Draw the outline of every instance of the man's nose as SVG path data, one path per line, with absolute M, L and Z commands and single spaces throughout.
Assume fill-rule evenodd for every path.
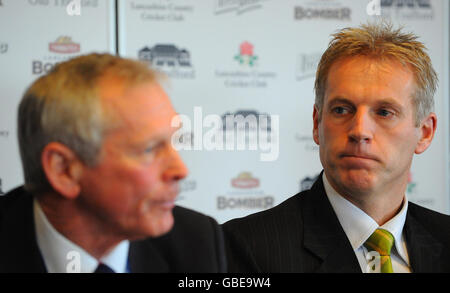
M 168 150 L 167 165 L 166 169 L 163 173 L 163 180 L 166 181 L 178 181 L 184 178 L 188 175 L 188 170 L 181 157 L 179 153 L 170 145 Z
M 373 122 L 367 109 L 358 109 L 352 119 L 350 123 L 350 129 L 348 135 L 351 142 L 362 143 L 367 143 L 371 141 L 373 137 Z

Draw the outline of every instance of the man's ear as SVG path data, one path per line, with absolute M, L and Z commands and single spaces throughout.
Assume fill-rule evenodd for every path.
M 431 143 L 437 128 L 437 117 L 435 113 L 431 113 L 424 119 L 423 119 L 420 125 L 418 130 L 419 132 L 419 140 L 416 146 L 415 151 L 416 154 L 420 154 L 422 153 L 428 148 Z
M 45 146 L 41 154 L 41 162 L 43 169 L 50 184 L 59 194 L 68 199 L 74 199 L 80 194 L 81 188 L 79 183 L 83 170 L 83 164 L 72 150 L 63 144 L 56 142 L 51 142 Z
M 319 112 L 316 106 L 314 104 L 313 111 L 313 138 L 316 144 L 319 145 L 320 145 L 319 140 L 318 125 L 319 127 Z

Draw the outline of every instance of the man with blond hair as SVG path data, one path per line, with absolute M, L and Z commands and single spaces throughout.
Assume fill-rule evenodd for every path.
M 167 95 L 159 83 L 158 74 L 139 62 L 106 54 L 91 54 L 78 57 L 58 65 L 49 73 L 35 81 L 26 92 L 20 104 L 18 114 L 18 137 L 26 185 L 15 189 L 0 198 L 0 272 L 225 272 L 225 259 L 221 228 L 214 219 L 190 210 L 175 206 L 175 200 L 179 191 L 178 182 L 186 176 L 188 171 L 172 144 L 171 136 L 176 130 L 170 124 L 176 114 Z
M 383 273 L 418 272 L 450 272 L 450 216 L 438 213 L 409 202 L 405 193 L 413 155 L 423 153 L 431 143 L 436 130 L 437 118 L 433 111 L 433 98 L 437 85 L 437 78 L 423 44 L 412 34 L 407 34 L 387 23 L 378 23 L 343 29 L 334 35 L 318 66 L 315 85 L 316 98 L 313 113 L 313 139 L 319 146 L 320 159 L 324 170 L 310 190 L 299 193 L 274 208 L 243 218 L 230 221 L 224 224 L 230 272 L 379 272 Z

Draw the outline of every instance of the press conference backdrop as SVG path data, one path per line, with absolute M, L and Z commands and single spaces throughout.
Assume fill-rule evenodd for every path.
M 438 121 L 437 133 L 431 146 L 425 153 L 414 158 L 406 194 L 411 201 L 444 213 L 450 214 L 449 167 L 449 3 L 445 0 L 381 0 L 381 17 L 371 0 L 255 0 L 249 1 L 227 0 L 127 0 L 111 1 L 81 0 L 81 9 L 67 8 L 71 1 L 57 0 L 0 0 L 0 91 L 1 95 L 0 122 L 0 188 L 2 193 L 23 182 L 16 136 L 16 115 L 18 102 L 26 86 L 58 62 L 93 51 L 110 52 L 141 60 L 166 74 L 170 79 L 164 84 L 177 110 L 185 118 L 176 142 L 191 173 L 182 183 L 178 204 L 198 210 L 213 216 L 220 222 L 273 207 L 294 194 L 309 187 L 321 170 L 318 149 L 312 138 L 313 83 L 317 64 L 330 39 L 331 34 L 344 27 L 354 26 L 383 17 L 417 34 L 426 45 L 440 80 L 435 98 Z M 255 125 L 227 123 L 226 117 L 238 116 L 258 118 Z M 244 146 L 239 150 L 235 133 L 242 125 Z M 256 137 L 253 148 L 247 143 Z

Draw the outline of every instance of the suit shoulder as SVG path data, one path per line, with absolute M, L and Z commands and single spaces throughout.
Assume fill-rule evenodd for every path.
M 306 191 L 303 191 L 287 199 L 275 207 L 240 218 L 233 219 L 227 222 L 222 225 L 225 232 L 233 232 L 234 230 L 238 230 L 246 234 L 258 227 L 265 229 L 268 227 L 279 227 L 275 229 L 278 229 L 281 227 L 285 227 L 287 222 L 292 222 L 293 220 L 298 218 L 298 223 L 302 222 L 301 217 L 301 208 L 302 202 L 306 197 Z
M 408 211 L 418 220 L 423 224 L 428 226 L 432 226 L 438 228 L 450 229 L 450 216 L 421 206 L 415 203 L 409 202 L 408 205 Z
M 448 245 L 450 245 L 450 216 L 445 214 L 440 213 L 413 203 L 409 202 L 408 205 L 408 213 L 419 223 L 436 238 L 439 239 Z

